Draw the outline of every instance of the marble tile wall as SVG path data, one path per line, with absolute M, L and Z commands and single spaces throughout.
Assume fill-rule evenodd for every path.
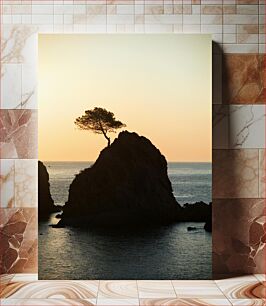
M 214 275 L 231 275 L 235 273 L 265 273 L 265 267 L 262 259 L 265 252 L 265 102 L 264 56 L 265 50 L 265 0 L 0 0 L 1 33 L 0 134 L 0 155 L 1 159 L 0 180 L 0 233 L 5 245 L 0 251 L 1 273 L 32 273 L 37 271 L 37 229 L 36 225 L 37 193 L 37 87 L 38 33 L 211 33 L 213 41 L 213 224 L 213 267 Z
M 242 198 L 230 199 L 227 198 L 223 199 L 213 199 L 213 221 L 215 229 L 213 233 L 213 239 L 215 242 L 213 245 L 213 264 L 217 272 L 221 274 L 228 274 L 233 271 L 235 274 L 239 274 L 243 273 L 243 267 L 245 267 L 245 272 L 250 273 L 258 271 L 265 271 L 265 256 L 266 248 L 265 241 L 266 233 L 265 224 L 266 220 L 265 213 L 265 203 L 264 199 L 252 198 L 250 199 Z
M 0 274 L 11 273 L 26 273 L 37 272 L 38 267 L 37 258 L 38 241 L 37 240 L 37 208 L 0 208 L 1 219 L 0 221 L 1 226 L 0 230 L 1 244 L 0 259 L 1 267 Z

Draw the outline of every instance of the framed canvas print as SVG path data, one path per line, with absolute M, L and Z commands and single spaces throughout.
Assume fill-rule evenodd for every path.
M 80 35 L 39 35 L 39 154 L 38 175 L 39 242 L 39 279 L 211 279 L 211 187 L 211 35 L 180 35 L 170 34 L 134 35 L 120 34 L 106 35 L 102 34 Z
M 0 305 L 7 305 L 213 305 L 265 305 L 265 100 L 265 9 L 263 0 L 210 1 L 192 0 L 2 0 L 0 4 L 0 34 L 1 38 L 0 89 Z

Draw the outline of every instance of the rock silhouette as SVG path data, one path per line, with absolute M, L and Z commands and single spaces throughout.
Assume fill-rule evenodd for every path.
M 41 161 L 38 161 L 38 211 L 39 219 L 46 219 L 52 213 L 61 211 L 61 208 L 60 208 L 55 205 L 50 192 L 49 175 L 45 166 Z
M 140 224 L 165 224 L 176 221 L 176 217 L 182 209 L 173 196 L 172 186 L 167 174 L 167 162 L 165 158 L 155 146 L 145 137 L 123 130 L 110 146 L 102 150 L 97 160 L 91 167 L 84 170 L 78 174 L 70 185 L 68 201 L 64 207 L 62 218 L 58 226 L 70 225 L 83 226 L 100 226 Z
M 74 179 L 70 186 L 68 200 L 63 208 L 63 214 L 57 217 L 62 218 L 55 227 L 73 226 L 82 227 L 92 227 L 97 226 L 101 227 L 112 226 L 139 226 L 168 224 L 174 222 L 205 222 L 204 230 L 211 232 L 211 204 L 207 204 L 203 202 L 197 202 L 193 204 L 185 204 L 182 208 L 177 202 L 174 197 L 172 187 L 167 172 L 167 162 L 165 158 L 155 146 L 146 138 L 135 133 L 125 131 L 120 133 L 111 145 L 102 150 L 97 160 L 92 166 L 81 171 Z
M 178 220 L 186 222 L 206 222 L 210 220 L 211 220 L 211 204 L 207 204 L 201 201 L 202 202 L 198 202 L 191 204 L 184 204 L 181 211 L 177 217 Z

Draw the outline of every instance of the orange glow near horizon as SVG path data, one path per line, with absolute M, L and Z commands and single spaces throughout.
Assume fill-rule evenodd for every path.
M 133 131 L 148 138 L 161 152 L 170 161 L 211 162 L 211 35 L 145 34 L 81 34 L 69 35 L 44 34 L 39 36 L 39 159 L 45 161 L 96 161 L 100 151 L 107 145 L 104 137 L 91 132 L 78 130 L 74 124 L 74 120 L 79 116 L 83 115 L 85 110 L 97 107 L 102 107 L 114 113 L 116 118 L 127 125 L 126 130 Z M 112 140 L 118 135 L 110 134 Z

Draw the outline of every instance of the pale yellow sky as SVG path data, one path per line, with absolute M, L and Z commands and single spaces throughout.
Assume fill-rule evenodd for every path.
M 97 107 L 102 107 L 115 113 L 116 119 L 120 120 L 128 126 L 124 129 L 135 132 L 150 139 L 166 157 L 168 161 L 211 161 L 211 35 L 173 34 L 94 34 L 86 35 L 78 34 L 52 35 L 39 35 L 39 85 L 38 89 L 39 111 L 39 159 L 46 161 L 95 161 L 100 151 L 107 145 L 104 137 L 91 132 L 78 130 L 74 124 L 75 117 L 82 116 L 85 110 Z M 112 141 L 118 134 L 111 134 Z

